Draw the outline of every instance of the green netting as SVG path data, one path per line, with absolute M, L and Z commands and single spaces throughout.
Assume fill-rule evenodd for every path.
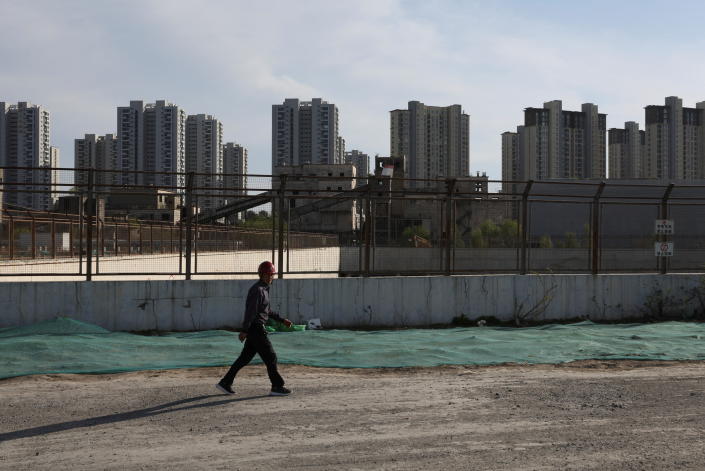
M 280 362 L 325 367 L 382 367 L 435 366 L 447 364 L 557 363 L 586 359 L 696 360 L 705 358 L 705 324 L 673 322 L 650 324 L 608 325 L 583 322 L 569 325 L 551 325 L 527 328 L 489 327 L 371 331 L 326 330 L 270 334 Z M 31 326 L 0 330 L 0 378 L 43 373 L 104 373 L 140 370 L 229 365 L 242 349 L 235 333 L 221 330 L 187 333 L 170 333 L 158 336 L 146 336 L 110 331 L 63 317 Z

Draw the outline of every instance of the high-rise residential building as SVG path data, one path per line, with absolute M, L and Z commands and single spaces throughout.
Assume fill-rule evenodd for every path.
M 286 99 L 282 105 L 272 105 L 272 168 L 288 165 L 300 165 L 305 163 L 318 164 L 335 164 L 342 163 L 342 154 L 340 149 L 344 142 L 339 139 L 339 113 L 337 105 L 324 101 L 320 98 L 315 98 L 308 102 L 303 102 L 296 99 Z
M 150 173 L 138 174 L 129 172 L 139 171 L 154 172 L 185 172 L 185 130 L 186 112 L 178 106 L 159 99 L 153 104 L 145 104 L 141 101 L 131 101 L 129 106 L 117 108 L 118 168 L 122 172 L 120 184 L 138 184 L 168 186 L 184 186 L 185 180 L 183 175 L 154 174 Z
M 635 122 L 631 121 L 626 123 L 624 129 L 614 128 L 609 129 L 608 134 L 609 156 L 609 178 L 614 179 L 636 179 L 645 178 L 644 167 L 643 163 L 645 142 L 645 131 L 639 129 L 639 124 Z
M 247 181 L 247 173 L 248 165 L 247 161 L 248 155 L 247 149 L 236 143 L 230 142 L 223 145 L 223 174 L 224 199 L 226 203 L 231 202 L 239 195 L 246 195 Z
M 104 136 L 97 136 L 93 134 L 86 134 L 83 139 L 75 139 L 74 148 L 74 167 L 79 170 L 75 170 L 74 181 L 78 185 L 86 185 L 88 181 L 88 173 L 84 169 L 92 168 L 96 170 L 94 177 L 95 191 L 110 192 L 116 188 L 107 185 L 118 185 L 122 184 L 121 173 L 115 172 L 118 168 L 118 138 L 111 133 Z
M 504 132 L 502 135 L 502 193 L 510 193 L 516 191 L 516 186 L 504 181 L 516 181 L 521 179 L 521 172 L 519 158 L 519 132 Z
M 60 151 L 58 147 L 52 146 L 50 148 L 50 165 L 52 169 L 51 171 L 50 180 L 53 185 L 51 195 L 50 210 L 53 209 L 57 202 L 60 195 L 59 192 L 59 188 L 55 185 L 59 183 L 59 172 L 57 169 L 60 165 Z
M 210 115 L 200 114 L 196 115 L 189 115 L 186 120 L 186 171 L 197 173 L 194 182 L 194 186 L 202 188 L 196 192 L 202 196 L 198 198 L 197 205 L 206 210 L 211 210 L 222 205 L 221 191 L 223 184 L 223 150 L 222 139 L 223 127 L 219 120 Z
M 96 134 L 85 134 L 84 138 L 75 139 L 74 144 L 74 168 L 78 170 L 74 170 L 74 183 L 77 185 L 82 187 L 88 183 L 88 173 L 83 169 L 93 168 L 97 168 L 96 161 Z
M 687 108 L 682 106 L 682 99 L 672 96 L 665 99 L 665 106 L 651 105 L 645 107 L 645 141 L 644 172 L 646 178 L 663 179 L 691 180 L 705 177 L 705 124 L 703 120 L 703 110 L 705 110 L 705 102 L 696 103 L 696 108 Z
M 507 171 L 515 172 L 503 176 L 502 180 L 583 179 L 606 179 L 606 114 L 599 113 L 597 105 L 587 103 L 582 105 L 581 111 L 567 111 L 562 109 L 562 103 L 559 99 L 544 103 L 543 108 L 525 108 L 524 113 L 524 125 L 517 128 L 515 146 L 506 146 L 503 138 L 503 161 L 510 162 L 512 157 L 504 152 L 514 152 L 518 165 L 506 167 Z
M 336 163 L 345 163 L 345 157 L 346 153 L 345 140 L 342 136 L 339 136 L 337 140 L 336 151 L 337 154 L 335 160 Z
M 143 174 L 143 184 L 150 185 L 172 187 L 185 185 L 186 159 L 186 146 L 185 142 L 186 116 L 185 111 L 176 105 L 159 99 L 153 104 L 146 105 L 144 111 L 144 157 L 142 170 L 149 172 L 179 172 L 179 174 L 159 174 L 147 173 Z
M 461 105 L 457 104 L 445 107 L 429 106 L 417 101 L 409 101 L 407 110 L 399 109 L 390 112 L 390 153 L 392 157 L 407 156 L 407 178 L 436 179 L 451 177 L 465 177 L 469 175 L 469 115 L 463 112 Z M 424 186 L 434 186 L 433 182 L 426 182 Z
M 130 106 L 117 107 L 117 134 L 118 138 L 117 155 L 118 170 L 122 172 L 119 178 L 121 184 L 128 185 L 133 185 L 140 182 L 139 174 L 130 172 L 138 171 L 143 169 L 144 153 L 144 103 L 141 101 L 130 101 Z
M 115 191 L 115 186 L 102 186 L 105 185 L 120 185 L 120 175 L 117 171 L 119 167 L 118 158 L 118 138 L 113 134 L 105 134 L 107 135 L 97 137 L 95 147 L 95 164 L 97 169 L 104 170 L 104 172 L 96 172 L 96 185 L 98 185 L 98 191 L 109 192 Z
M 369 155 L 360 151 L 354 149 L 348 152 L 345 152 L 344 163 L 354 165 L 356 169 L 356 175 L 360 179 L 356 181 L 358 186 L 367 183 L 367 177 L 369 174 Z
M 58 149 L 52 151 L 50 143 L 50 113 L 43 107 L 26 102 L 20 102 L 16 105 L 10 105 L 0 102 L 0 153 L 0 165 L 11 167 L 46 167 L 48 170 L 6 170 L 4 177 L 6 193 L 3 203 L 31 209 L 46 211 L 52 209 L 56 190 L 51 184 L 55 183 L 56 172 L 48 169 L 52 166 L 53 158 L 58 160 Z
M 7 166 L 7 153 L 8 149 L 7 130 L 7 113 L 9 109 L 9 105 L 4 102 L 0 102 L 0 167 Z

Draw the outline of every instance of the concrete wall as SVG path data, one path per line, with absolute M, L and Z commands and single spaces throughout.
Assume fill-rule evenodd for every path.
M 674 275 L 490 275 L 439 277 L 346 278 L 276 280 L 272 290 L 274 307 L 298 324 L 313 318 L 320 318 L 324 327 L 403 327 L 450 323 L 453 317 L 463 315 L 473 319 L 483 316 L 492 316 L 505 321 L 512 320 L 515 313 L 524 314 L 539 304 L 542 299 L 550 299 L 545 309 L 532 318 L 539 321 L 581 318 L 596 320 L 614 320 L 642 315 L 646 303 L 660 292 L 671 297 L 666 307 L 680 313 L 701 309 L 688 291 L 702 287 L 704 275 Z M 245 295 L 253 280 L 223 280 L 155 281 L 54 282 L 37 283 L 27 282 L 0 283 L 0 328 L 26 325 L 64 315 L 112 330 L 132 331 L 147 330 L 197 330 L 239 326 L 242 318 Z

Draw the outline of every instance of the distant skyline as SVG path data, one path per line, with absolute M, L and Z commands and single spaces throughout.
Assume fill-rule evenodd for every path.
M 235 141 L 248 149 L 250 173 L 269 173 L 271 162 L 271 106 L 288 98 L 322 98 L 339 106 L 341 135 L 345 137 L 347 149 L 358 149 L 372 156 L 389 154 L 389 112 L 416 100 L 435 106 L 458 104 L 470 115 L 470 172 L 485 171 L 494 179 L 501 178 L 501 132 L 514 131 L 525 107 L 560 99 L 566 109 L 577 109 L 583 103 L 595 103 L 607 117 L 607 127 L 622 127 L 627 120 L 644 124 L 644 106 L 663 103 L 664 96 L 680 96 L 687 107 L 705 99 L 705 64 L 700 59 L 705 41 L 698 33 L 705 15 L 705 4 L 693 0 L 670 3 L 652 1 L 596 2 L 583 3 L 550 1 L 426 1 L 286 2 L 212 1 L 196 8 L 188 1 L 36 1 L 0 0 L 0 99 L 10 103 L 28 101 L 45 106 L 52 114 L 52 144 L 61 149 L 61 166 L 72 166 L 74 140 L 88 133 L 116 133 L 116 108 L 135 100 L 166 100 L 179 105 L 189 114 L 212 114 L 224 124 L 223 141 Z

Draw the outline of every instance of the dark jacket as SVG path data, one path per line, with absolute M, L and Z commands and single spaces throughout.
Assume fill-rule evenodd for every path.
M 281 321 L 285 320 L 278 313 L 271 310 L 269 295 L 269 285 L 260 280 L 249 289 L 246 301 L 246 306 L 243 324 L 242 328 L 244 332 L 254 331 L 260 333 L 264 331 L 264 327 L 270 317 L 276 320 Z

